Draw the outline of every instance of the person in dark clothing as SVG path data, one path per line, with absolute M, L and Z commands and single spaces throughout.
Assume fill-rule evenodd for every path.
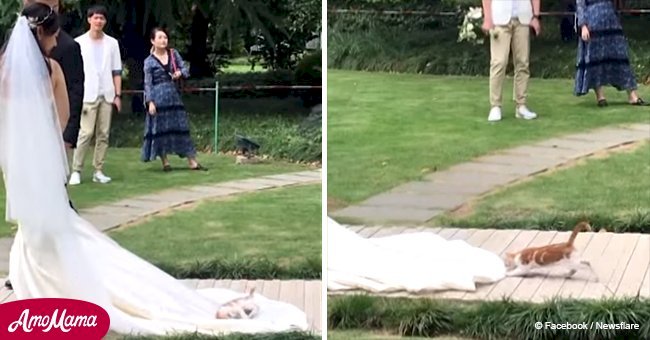
M 83 61 L 79 44 L 69 35 L 66 32 L 60 31 L 57 41 L 57 45 L 51 53 L 51 58 L 57 61 L 61 65 L 66 81 L 66 85 L 68 92 L 70 107 L 70 117 L 67 125 L 63 133 L 63 137 L 65 144 L 68 149 L 75 149 L 80 127 L 80 120 L 84 90 L 84 82 Z
M 79 44 L 67 33 L 61 30 L 57 39 L 57 45 L 50 54 L 50 57 L 59 63 L 65 76 L 69 100 L 70 116 L 68 123 L 63 133 L 63 139 L 68 150 L 76 148 L 80 125 L 80 118 L 82 109 L 84 90 L 84 82 L 83 61 Z M 39 2 L 50 6 L 55 12 L 60 13 L 60 0 L 24 0 L 24 5 Z
M 68 123 L 63 132 L 63 139 L 70 159 L 71 151 L 76 145 L 80 127 L 80 121 L 83 101 L 84 89 L 84 80 L 83 61 L 79 44 L 69 35 L 60 29 L 57 40 L 57 46 L 50 52 L 50 57 L 58 62 L 61 68 L 65 78 L 70 110 Z M 49 6 L 58 14 L 60 10 L 60 0 L 23 0 L 24 6 L 37 2 L 45 4 Z M 8 279 L 5 283 L 5 287 L 12 289 L 11 283 Z M 71 208 L 76 210 L 70 200 Z M 68 184 L 64 182 L 64 185 Z

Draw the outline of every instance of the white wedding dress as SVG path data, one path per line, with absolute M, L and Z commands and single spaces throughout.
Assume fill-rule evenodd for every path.
M 388 293 L 400 291 L 415 293 L 443 290 L 475 291 L 477 283 L 494 283 L 505 277 L 506 268 L 502 259 L 495 254 L 483 249 L 472 246 L 461 240 L 449 241 L 431 232 L 420 232 L 373 238 L 365 238 L 342 226 L 333 220 L 328 218 L 328 280 L 327 285 L 329 291 L 363 290 L 375 293 Z
M 52 90 L 47 69 L 37 44 L 24 17 L 20 17 L 15 25 L 0 65 L 0 159 L 7 192 L 7 219 L 17 221 L 19 226 L 10 255 L 9 275 L 17 299 L 56 297 L 80 299 L 94 303 L 104 308 L 110 316 L 110 330 L 124 334 L 159 335 L 192 332 L 216 335 L 237 332 L 247 333 L 276 332 L 309 329 L 305 312 L 290 304 L 271 300 L 256 293 L 255 300 L 260 307 L 259 315 L 252 320 L 216 320 L 215 315 L 219 305 L 244 294 L 224 289 L 194 290 L 123 248 L 78 215 L 68 204 L 68 197 L 64 185 L 68 172 L 58 119 L 55 113 Z

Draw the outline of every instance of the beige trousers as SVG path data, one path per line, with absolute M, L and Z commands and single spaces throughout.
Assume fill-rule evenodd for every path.
M 83 170 L 85 157 L 91 142 L 94 136 L 95 142 L 93 166 L 97 172 L 103 169 L 106 153 L 108 148 L 108 144 L 113 104 L 106 101 L 103 96 L 92 103 L 84 103 L 80 123 L 80 130 L 77 143 L 77 147 L 74 152 L 72 170 L 80 172 Z
M 495 26 L 493 32 L 490 37 L 491 57 L 490 66 L 490 103 L 493 107 L 502 105 L 502 97 L 503 83 L 505 79 L 506 70 L 509 60 L 510 51 L 512 50 L 514 70 L 514 88 L 513 99 L 518 106 L 526 104 L 528 84 L 530 76 L 529 67 L 530 43 L 530 26 L 521 24 L 517 19 L 512 19 L 508 25 L 499 26 Z

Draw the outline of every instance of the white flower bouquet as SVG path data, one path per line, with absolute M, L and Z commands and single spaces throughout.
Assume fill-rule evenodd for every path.
M 482 31 L 481 33 L 482 17 L 482 7 L 470 7 L 466 13 L 462 24 L 459 28 L 459 32 L 458 41 L 467 41 L 474 44 L 483 44 L 484 41 Z

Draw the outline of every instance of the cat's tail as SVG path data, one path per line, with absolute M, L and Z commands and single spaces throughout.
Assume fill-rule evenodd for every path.
M 589 223 L 585 221 L 582 221 L 577 224 L 574 228 L 572 233 L 568 241 L 567 242 L 567 246 L 573 246 L 573 244 L 578 233 L 582 231 L 591 231 L 591 227 Z

